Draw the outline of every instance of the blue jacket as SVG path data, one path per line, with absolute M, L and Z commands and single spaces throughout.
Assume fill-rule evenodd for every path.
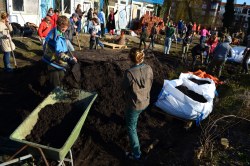
M 228 58 L 226 57 L 231 57 L 232 55 L 232 48 L 229 44 L 229 42 L 224 42 L 219 44 L 218 44 L 214 51 L 214 59 L 217 60 L 224 61 Z
M 106 23 L 105 19 L 105 15 L 103 11 L 100 11 L 98 14 L 98 18 L 100 19 L 100 23 L 105 25 Z
M 57 30 L 57 26 L 56 28 L 52 29 L 47 36 L 45 40 L 47 43 L 48 41 L 48 45 L 53 48 L 57 56 L 61 53 L 65 53 L 69 51 L 68 50 L 65 37 Z
M 63 69 L 60 67 L 68 67 L 68 61 L 69 63 L 72 59 L 67 54 L 68 50 L 66 40 L 62 33 L 57 30 L 57 28 L 55 28 L 51 30 L 45 39 L 44 50 L 43 61 L 54 67 L 58 68 L 59 69 Z M 57 67 L 54 65 L 59 65 L 59 67 Z

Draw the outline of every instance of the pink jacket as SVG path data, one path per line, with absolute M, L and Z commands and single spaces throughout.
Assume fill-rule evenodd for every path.
M 202 36 L 206 36 L 205 37 L 210 34 L 209 33 L 206 29 L 202 29 L 200 32 L 201 37 Z

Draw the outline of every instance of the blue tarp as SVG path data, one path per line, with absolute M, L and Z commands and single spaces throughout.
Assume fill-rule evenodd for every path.
M 104 1 L 105 0 L 100 0 L 100 9 L 103 9 Z
M 154 4 L 158 4 L 162 5 L 164 2 L 164 0 L 133 0 L 139 2 L 144 2 Z
M 41 11 L 41 18 L 44 18 L 47 14 L 48 9 L 52 7 L 53 9 L 55 6 L 55 0 L 41 0 L 41 5 L 40 3 Z

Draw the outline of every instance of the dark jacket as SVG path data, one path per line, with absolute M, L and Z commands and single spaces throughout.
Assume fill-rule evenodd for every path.
M 147 36 L 147 27 L 142 27 L 142 30 L 140 38 L 143 40 L 146 40 Z
M 187 44 L 191 44 L 192 40 L 192 37 L 190 36 L 186 36 L 183 40 L 183 46 L 187 46 Z
M 75 32 L 74 24 L 75 26 L 75 24 L 71 18 L 70 20 L 70 24 L 68 28 L 64 34 L 65 38 L 68 40 L 72 41 L 73 40 L 73 36 Z
M 232 55 L 232 48 L 229 44 L 229 42 L 225 42 L 218 44 L 214 51 L 214 59 L 216 60 L 225 61 L 227 57 L 231 57 Z
M 250 35 L 248 35 L 247 38 L 247 48 L 250 48 Z
M 204 44 L 200 45 L 202 44 L 198 44 L 196 45 L 191 49 L 192 55 L 192 56 L 201 55 L 205 50 L 205 45 Z
M 76 13 L 77 13 L 80 19 L 81 19 L 84 13 L 85 12 L 81 12 L 83 11 L 79 8 L 80 9 L 76 9 L 75 12 Z
M 90 20 L 88 21 L 92 20 L 93 16 L 92 12 L 89 10 L 87 14 L 87 20 Z
M 144 64 L 140 64 L 133 67 L 127 70 L 126 70 L 124 79 L 123 84 L 123 86 L 125 93 L 126 100 L 128 105 L 128 109 L 137 110 L 143 110 L 149 105 L 150 97 L 150 91 L 152 86 L 153 80 L 153 73 L 152 68 L 148 65 Z
M 157 34 L 157 30 L 155 26 L 154 25 L 151 29 L 150 36 L 148 37 L 152 38 L 153 37 L 154 39 Z
M 109 14 L 107 22 L 107 27 L 108 31 L 113 30 L 111 29 L 115 29 L 115 15 L 118 11 L 117 9 L 116 12 L 115 11 L 114 16 L 112 20 L 112 16 L 113 15 Z

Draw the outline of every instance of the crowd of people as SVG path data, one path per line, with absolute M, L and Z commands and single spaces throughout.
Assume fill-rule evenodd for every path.
M 199 36 L 199 43 L 194 46 L 190 51 L 193 59 L 191 65 L 193 70 L 195 69 L 197 58 L 197 56 L 200 56 L 200 60 L 202 65 L 207 65 L 207 72 L 210 74 L 215 75 L 220 78 L 221 74 L 221 70 L 225 64 L 227 58 L 232 56 L 232 47 L 229 45 L 232 43 L 232 39 L 228 32 L 226 28 L 225 28 L 220 31 L 218 31 L 216 27 L 207 29 L 206 26 L 198 25 L 194 22 L 194 23 L 190 22 L 186 25 L 183 20 L 179 20 L 179 22 L 175 24 L 170 20 L 166 25 L 165 32 L 164 55 L 168 55 L 171 48 L 172 41 L 182 41 L 182 49 L 181 58 L 183 63 L 187 66 L 187 58 L 190 44 L 193 42 L 193 38 Z M 243 54 L 244 56 L 242 63 L 242 73 L 248 74 L 248 67 L 247 63 L 249 59 L 249 54 L 247 50 L 249 50 L 249 44 Z M 248 42 L 250 42 L 250 34 L 248 37 Z M 205 62 L 204 60 L 205 57 Z

